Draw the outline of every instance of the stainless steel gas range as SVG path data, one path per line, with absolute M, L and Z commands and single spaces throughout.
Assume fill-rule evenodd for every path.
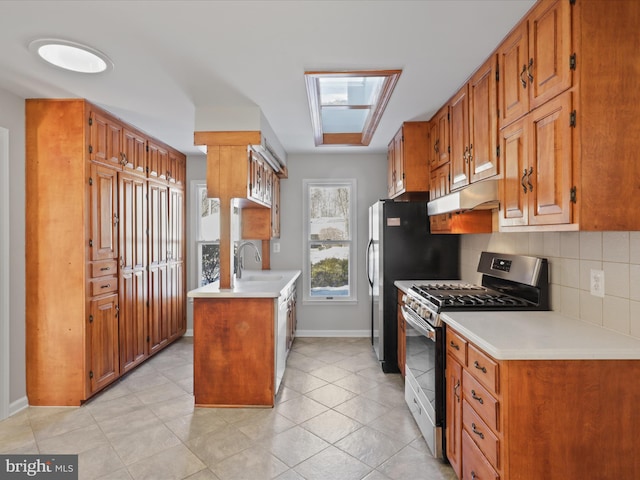
M 416 282 L 407 289 L 401 304 L 401 313 L 405 321 L 406 335 L 405 399 L 433 455 L 438 458 L 444 458 L 445 446 L 445 363 L 444 326 L 440 316 L 443 312 L 488 310 L 549 310 L 549 273 L 547 260 L 538 257 L 482 252 L 477 271 L 482 274 L 481 286 L 458 281 L 444 282 Z

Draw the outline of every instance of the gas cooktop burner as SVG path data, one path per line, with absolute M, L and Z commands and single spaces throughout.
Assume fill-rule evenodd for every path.
M 493 291 L 481 286 L 470 284 L 461 283 L 459 284 L 430 284 L 414 285 L 412 288 L 418 295 L 436 306 L 440 309 L 467 308 L 503 308 L 524 307 L 528 305 L 525 300 L 507 295 L 502 293 Z

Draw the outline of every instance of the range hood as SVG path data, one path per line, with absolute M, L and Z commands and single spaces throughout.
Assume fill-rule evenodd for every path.
M 428 215 L 435 215 L 453 212 L 461 212 L 471 210 L 485 210 L 498 208 L 499 204 L 499 192 L 497 180 L 486 180 L 484 181 L 472 184 L 462 189 L 428 202 L 427 207 Z

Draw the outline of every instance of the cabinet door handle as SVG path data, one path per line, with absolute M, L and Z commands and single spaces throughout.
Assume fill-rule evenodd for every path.
M 487 371 L 486 367 L 480 365 L 478 361 L 474 361 L 474 367 L 479 370 L 486 374 L 487 372 Z
M 525 179 L 527 176 L 527 170 L 526 167 L 523 171 L 523 174 L 521 180 L 521 184 L 523 188 L 525 195 L 527 192 L 527 186 L 525 183 Z
M 459 345 L 458 345 L 454 342 L 451 340 L 450 343 L 450 347 L 454 348 L 454 349 L 459 351 L 460 349 Z
M 472 144 L 469 145 L 468 154 L 468 161 L 470 164 L 473 160 L 472 149 Z
M 465 147 L 463 155 L 463 158 L 465 163 L 469 163 L 469 147 Z
M 458 392 L 458 390 L 460 387 L 460 380 L 458 379 L 455 386 L 454 387 L 454 394 L 459 404 L 460 400 L 460 396 Z
M 520 74 L 520 79 L 523 89 L 526 89 L 527 83 L 526 78 L 524 78 L 527 68 L 526 64 L 523 64 L 523 66 L 522 70 Z
M 110 288 L 111 286 L 110 284 L 106 284 L 104 285 L 103 285 L 99 288 L 103 289 Z
M 486 438 L 484 436 L 484 435 L 481 431 L 477 430 L 476 424 L 472 422 L 472 432 L 477 435 L 482 439 Z
M 529 187 L 529 192 L 532 192 L 533 190 L 533 186 L 531 182 L 531 176 L 533 172 L 533 167 L 531 166 L 528 172 L 527 178 L 527 182 Z
M 530 83 L 533 83 L 534 79 L 532 72 L 533 62 L 533 58 L 530 58 L 527 71 L 528 78 Z
M 477 401 L 481 404 L 484 404 L 483 399 L 476 394 L 475 390 L 471 389 L 472 398 Z
M 474 472 L 476 471 L 472 471 L 471 474 L 471 478 L 472 480 L 476 480 L 478 477 L 476 473 Z
M 434 147 L 435 153 L 439 153 L 439 143 L 440 139 L 437 139 L 434 145 Z
M 109 271 L 110 269 L 110 267 L 106 266 L 108 267 L 104 267 L 100 268 L 100 271 Z

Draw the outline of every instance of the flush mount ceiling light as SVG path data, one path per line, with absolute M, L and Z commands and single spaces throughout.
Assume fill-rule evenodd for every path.
M 80 73 L 100 73 L 109 70 L 113 68 L 113 62 L 103 53 L 91 47 L 70 41 L 58 39 L 41 39 L 33 41 L 29 45 L 29 49 L 47 62 L 59 68 Z
M 402 70 L 377 70 L 373 71 L 323 72 L 304 72 L 314 134 L 315 145 L 340 145 L 363 146 L 369 145 L 388 101 Z

